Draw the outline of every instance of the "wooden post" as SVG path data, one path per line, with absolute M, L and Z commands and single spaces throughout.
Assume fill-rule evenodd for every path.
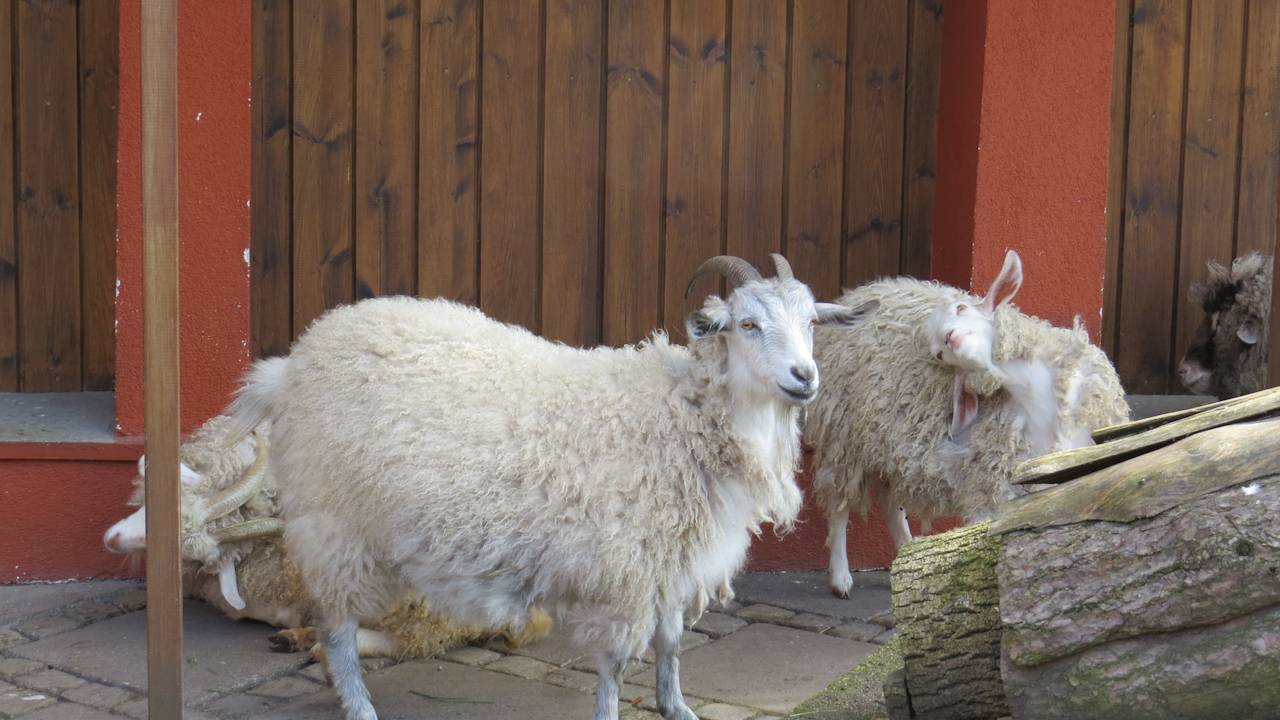
M 179 543 L 179 459 L 178 240 L 177 69 L 176 0 L 142 0 L 142 88 L 144 405 L 145 425 L 147 533 L 148 543 L 147 573 L 148 631 L 147 641 L 149 717 L 181 720 L 183 712 L 182 673 L 182 606 Z

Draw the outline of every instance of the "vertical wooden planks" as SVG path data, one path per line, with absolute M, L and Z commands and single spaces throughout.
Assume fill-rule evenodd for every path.
M 16 86 L 17 243 L 22 269 L 18 276 L 19 360 L 19 389 L 29 392 L 81 390 L 81 361 L 78 130 L 77 83 L 77 15 L 75 5 L 54 0 L 35 0 L 16 4 Z
M 845 245 L 841 281 L 843 287 L 854 287 L 882 276 L 898 275 L 900 265 L 902 228 L 903 154 L 909 4 L 903 2 L 853 2 L 850 13 L 848 84 L 845 121 L 847 137 L 844 180 Z
M 833 300 L 840 292 L 842 247 L 841 214 L 844 172 L 845 76 L 848 54 L 848 2 L 841 0 L 794 0 L 789 103 L 790 127 L 787 152 L 786 251 L 797 278 L 807 283 L 819 300 Z
M 1241 149 L 1235 256 L 1241 256 L 1255 250 L 1267 254 L 1274 252 L 1276 235 L 1278 162 L 1280 156 L 1280 3 L 1253 0 L 1248 6 L 1246 49 L 1241 127 Z
M 17 255 L 14 208 L 14 143 L 15 139 L 13 93 L 12 13 L 0 12 L 0 392 L 16 392 L 18 388 L 18 360 Z
M 113 390 L 115 361 L 114 351 L 116 212 L 116 154 L 117 136 L 116 107 L 118 100 L 118 0 L 80 0 L 78 21 L 79 25 L 80 130 L 79 147 L 81 182 L 82 350 L 82 390 Z
M 601 94 L 604 60 L 603 0 L 547 0 L 543 145 L 542 274 L 542 332 L 545 337 L 583 348 L 600 343 L 601 177 Z
M 902 248 L 900 273 L 925 279 L 930 273 L 930 248 L 937 153 L 937 123 L 943 14 L 943 0 L 911 0 L 910 35 L 908 55 L 908 75 L 910 79 L 906 91 Z
M 604 342 L 613 346 L 640 341 L 662 321 L 661 230 L 665 84 L 665 3 L 652 0 L 611 0 L 608 7 L 608 60 L 606 99 L 604 222 Z
M 701 306 L 712 285 L 709 281 L 685 300 L 684 291 L 693 273 L 705 260 L 720 253 L 723 196 L 724 154 L 724 124 L 726 76 L 726 0 L 672 0 L 670 14 L 667 164 L 663 306 L 664 327 L 672 338 L 685 337 L 684 321 L 689 312 Z
M 291 98 L 292 76 L 292 0 L 253 0 L 254 39 L 251 161 L 252 165 L 250 302 L 251 306 L 251 353 L 254 358 L 286 355 L 292 340 L 292 115 Z
M 1173 303 L 1175 320 L 1171 367 L 1175 367 L 1201 321 L 1203 314 L 1186 298 L 1189 286 L 1207 279 L 1206 260 L 1228 263 L 1232 259 L 1241 101 L 1240 88 L 1245 20 L 1243 0 L 1192 4 L 1188 43 L 1187 81 L 1179 263 Z
M 1113 363 L 1116 356 L 1118 305 L 1118 297 L 1122 279 L 1120 262 L 1123 234 L 1125 199 L 1125 167 L 1128 132 L 1130 82 L 1131 28 L 1134 0 L 1117 0 L 1109 132 L 1108 183 L 1106 214 L 1106 231 L 1107 245 L 1104 281 L 1104 309 L 1101 345 Z
M 298 335 L 326 309 L 353 300 L 352 171 L 353 160 L 352 113 L 353 77 L 353 0 L 314 0 L 293 5 L 294 25 L 293 205 L 294 209 L 293 334 Z
M 355 139 L 355 299 L 386 295 L 413 295 L 417 284 L 417 187 L 418 29 L 417 3 L 407 0 L 365 0 L 356 4 Z
M 1173 319 L 1170 290 L 1175 287 L 1176 253 L 1169 253 L 1169 239 L 1177 237 L 1178 229 L 1184 78 L 1188 12 L 1185 0 L 1139 0 L 1135 7 L 1132 45 L 1133 51 L 1123 255 L 1121 261 L 1125 276 L 1119 295 L 1118 341 L 1114 360 L 1129 393 L 1168 393 Z
M 479 221 L 477 205 L 478 157 L 478 89 L 479 13 L 475 0 L 423 0 L 420 10 L 419 136 L 418 293 L 426 298 L 440 296 L 469 304 L 477 304 Z
M 483 4 L 483 31 L 480 199 L 480 308 L 500 321 L 518 323 L 538 333 L 540 255 L 538 226 L 540 145 L 540 94 L 542 31 L 542 4 L 537 0 L 510 0 Z
M 773 267 L 766 255 L 780 251 L 782 227 L 783 165 L 787 74 L 787 3 L 770 0 L 735 0 L 732 7 L 730 38 L 730 76 L 727 210 L 727 253 L 743 258 L 765 270 Z

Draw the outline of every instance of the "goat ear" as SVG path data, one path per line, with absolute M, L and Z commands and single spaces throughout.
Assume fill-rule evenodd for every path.
M 877 300 L 870 300 L 853 309 L 833 303 L 816 303 L 817 319 L 819 324 L 830 324 L 845 327 L 854 327 L 863 323 L 878 310 L 881 303 Z
M 697 310 L 690 313 L 686 320 L 686 330 L 691 338 L 708 338 L 723 332 L 728 329 L 732 319 L 727 308 L 721 307 L 709 311 L 705 310 Z
M 982 303 L 983 310 L 989 313 L 993 313 L 997 306 L 1007 303 L 1016 295 L 1023 281 L 1022 263 L 1017 252 L 1009 249 L 1000 273 L 990 286 Z
M 976 418 L 979 408 L 978 397 L 966 389 L 965 385 L 967 373 L 961 369 L 956 369 L 953 394 L 953 416 L 951 428 L 951 434 L 953 439 L 967 428 Z
M 1251 319 L 1240 326 L 1236 333 L 1238 338 L 1246 344 L 1253 345 L 1259 342 L 1261 338 L 1261 327 L 1257 322 Z

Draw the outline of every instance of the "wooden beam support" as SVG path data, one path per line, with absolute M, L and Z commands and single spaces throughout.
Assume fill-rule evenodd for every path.
M 147 638 L 149 717 L 181 720 L 183 712 L 182 675 L 182 611 L 179 545 L 179 460 L 178 243 L 177 41 L 176 0 L 142 0 L 142 88 L 144 394 L 148 557 L 147 566 L 148 634 Z

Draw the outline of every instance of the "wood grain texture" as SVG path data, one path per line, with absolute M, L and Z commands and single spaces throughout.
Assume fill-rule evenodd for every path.
M 81 200 L 80 235 L 81 244 L 82 390 L 103 391 L 113 389 L 115 370 L 115 265 L 117 224 L 116 215 L 116 167 L 119 39 L 118 0 L 82 0 L 79 4 L 79 83 Z
M 12 13 L 0 13 L 0 392 L 16 392 L 18 388 L 18 334 L 17 285 L 18 265 L 14 201 L 15 137 L 13 93 L 13 38 Z
M 77 88 L 77 14 L 75 5 L 55 0 L 37 0 L 16 4 L 16 97 L 17 253 L 22 267 L 18 275 L 19 387 L 25 392 L 79 391 L 81 387 L 80 249 L 79 232 L 80 194 Z
M 478 215 L 479 17 L 475 0 L 423 0 L 420 10 L 419 146 L 418 265 L 418 293 L 424 297 L 442 297 L 474 305 L 478 298 L 479 219 Z
M 847 137 L 844 182 L 844 251 L 841 286 L 855 287 L 880 277 L 897 275 L 900 269 L 902 244 L 905 98 L 908 38 L 908 2 L 855 2 L 850 11 L 848 86 L 845 115 Z
M 843 196 L 846 65 L 848 56 L 848 2 L 841 0 L 794 0 L 789 102 L 790 128 L 788 133 L 785 250 L 797 278 L 809 285 L 817 299 L 834 300 L 840 293 L 842 255 L 841 210 Z
M 1276 231 L 1278 178 L 1277 171 L 1280 166 L 1280 3 L 1253 0 L 1248 3 L 1247 31 L 1242 114 L 1239 189 L 1237 209 L 1235 257 L 1255 251 L 1270 255 L 1275 247 Z
M 602 209 L 601 136 L 604 33 L 603 0 L 546 0 L 546 30 L 543 153 L 543 179 L 542 332 L 545 337 L 579 347 L 591 347 L 600 343 L 601 323 L 601 213 Z
M 902 249 L 899 270 L 901 274 L 922 278 L 930 277 L 930 251 L 937 157 L 937 122 L 941 67 L 941 43 L 943 19 L 943 0 L 911 0 L 911 9 L 905 129 Z
M 685 338 L 685 317 L 702 306 L 711 283 L 683 298 L 687 282 L 703 261 L 720 253 L 723 205 L 725 89 L 727 81 L 726 0 L 671 0 L 669 55 L 669 101 L 665 227 L 665 281 L 663 289 L 663 314 L 665 327 L 671 338 Z
M 501 321 L 519 324 L 539 333 L 540 287 L 540 229 L 538 224 L 540 187 L 540 92 L 542 32 L 542 4 L 537 0 L 512 0 L 483 5 L 483 23 L 480 197 L 479 305 L 488 315 Z
M 418 30 L 417 5 L 407 0 L 365 0 L 356 4 L 355 137 L 355 299 L 387 295 L 414 295 L 417 289 L 417 186 Z
M 662 184 L 666 81 L 665 4 L 648 0 L 611 0 L 608 10 L 608 50 L 605 140 L 603 342 L 612 345 L 639 342 L 661 323 L 662 304 Z
M 292 83 L 292 0 L 255 0 L 253 4 L 254 40 L 251 162 L 252 166 L 250 301 L 251 333 L 251 354 L 254 359 L 288 354 L 292 338 L 292 121 L 291 91 Z
M 727 230 L 727 253 L 747 260 L 766 272 L 772 265 L 768 258 L 769 253 L 781 252 L 784 142 L 787 74 L 787 3 L 770 0 L 734 0 L 730 32 L 729 124 L 726 222 Z
M 1192 4 L 1188 44 L 1186 117 L 1183 131 L 1185 144 L 1182 177 L 1181 224 L 1177 278 L 1175 287 L 1173 356 L 1170 367 L 1176 367 L 1203 318 L 1203 311 L 1187 298 L 1190 285 L 1201 284 L 1208 278 L 1207 260 L 1228 264 L 1232 258 L 1240 136 L 1241 84 L 1245 22 L 1243 0 L 1229 2 Z
M 1106 251 L 1101 346 L 1113 363 L 1116 356 L 1118 317 L 1118 300 L 1122 279 L 1120 259 L 1122 255 L 1126 180 L 1130 82 L 1131 30 L 1134 0 L 1117 0 L 1116 13 L 1109 132 L 1107 208 L 1106 213 Z
M 325 310 L 354 299 L 353 236 L 353 52 L 353 0 L 317 0 L 294 4 L 293 186 L 294 230 L 293 267 L 293 333 L 295 337 Z
M 1267 388 L 1275 388 L 1280 385 L 1280 294 L 1273 289 L 1271 299 L 1269 343 L 1267 365 Z M 1280 253 L 1276 253 L 1273 257 L 1273 279 L 1276 260 L 1280 257 Z M 1280 222 L 1279 217 L 1276 222 Z
M 1122 265 L 1125 278 L 1119 293 L 1118 341 L 1114 359 L 1127 393 L 1162 393 L 1170 391 L 1176 254 L 1169 252 L 1170 238 L 1177 238 L 1178 230 L 1183 107 L 1188 12 L 1185 0 L 1144 0 L 1135 7 L 1132 75 Z

